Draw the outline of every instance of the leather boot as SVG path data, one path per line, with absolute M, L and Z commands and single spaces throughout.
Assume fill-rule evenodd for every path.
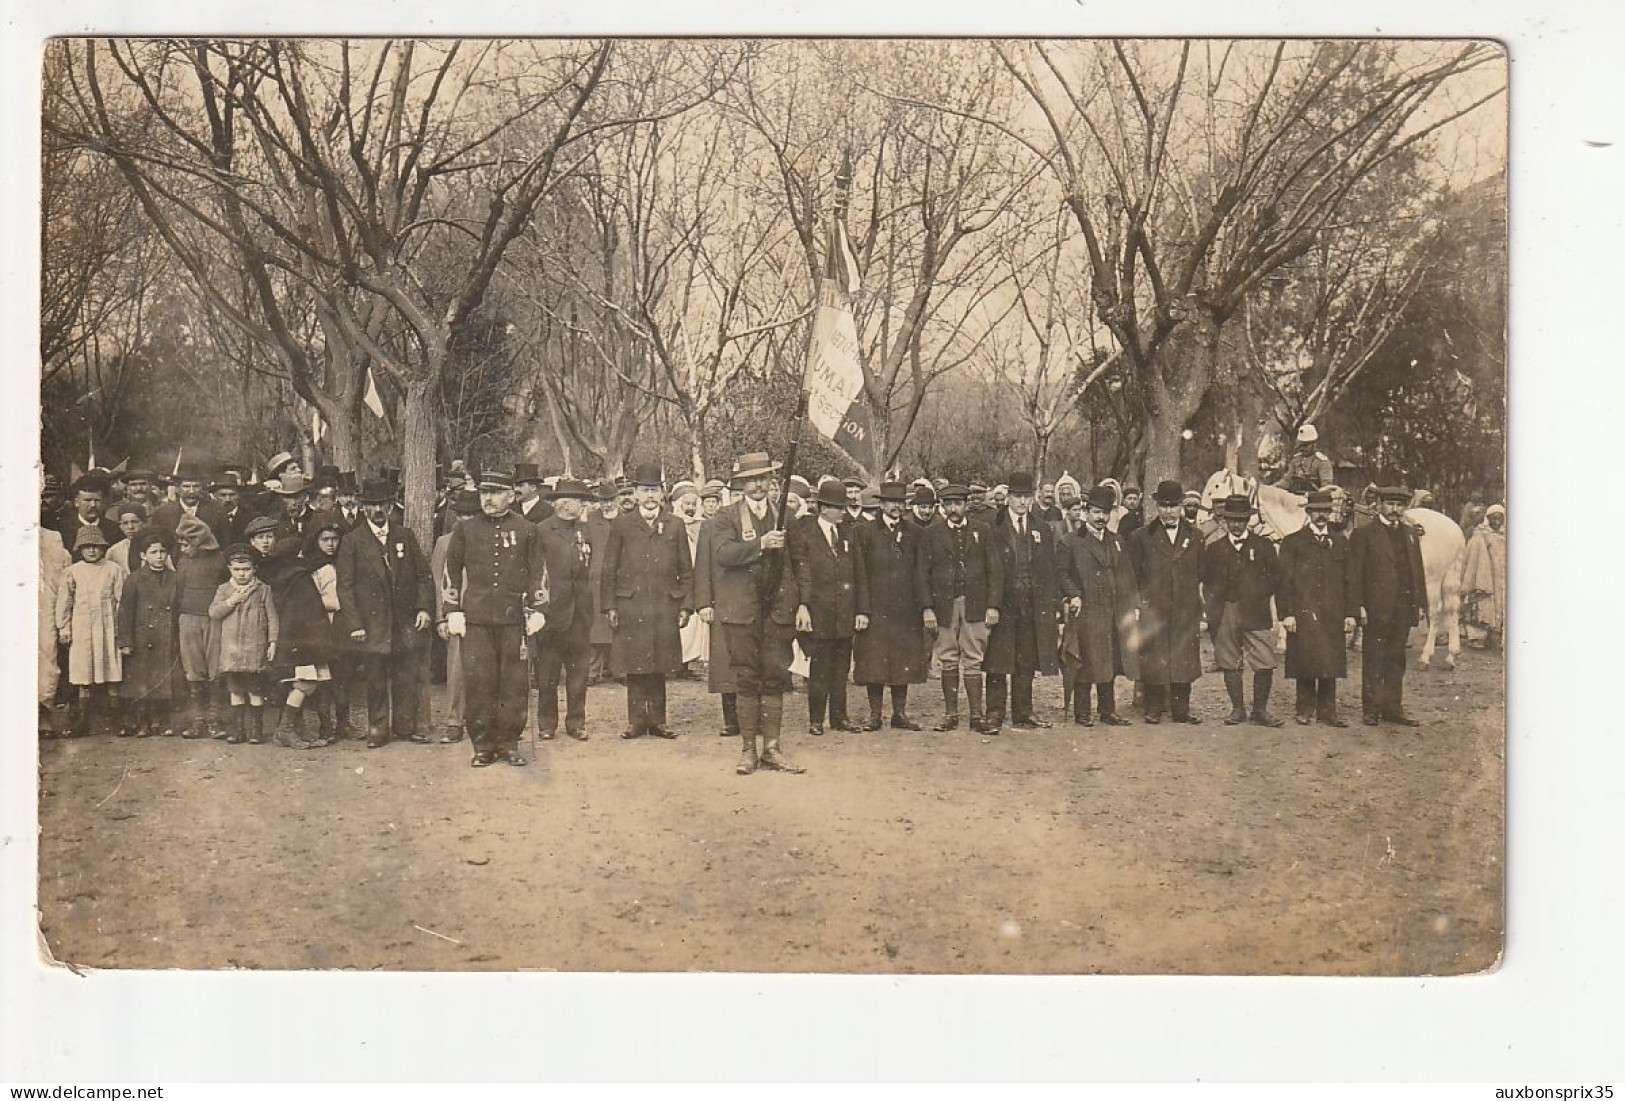
M 1090 693 L 1092 686 L 1086 683 L 1078 683 L 1073 686 L 1070 705 L 1074 724 L 1083 727 L 1092 727 L 1093 723 L 1090 716 Z M 1102 707 L 1102 719 L 1105 711 Z
M 277 746 L 293 749 L 306 749 L 315 748 L 314 743 L 306 739 L 304 725 L 304 708 L 284 704 L 272 738 Z
M 760 763 L 763 768 L 794 774 L 804 773 L 807 769 L 790 761 L 780 748 L 779 741 L 783 715 L 783 695 L 760 696 L 761 716 L 760 736 L 762 745 Z
M 970 726 L 973 731 L 985 734 L 998 734 L 999 726 L 990 723 L 989 716 L 985 713 L 983 703 L 983 691 L 984 683 L 982 674 L 965 674 L 964 679 L 965 693 L 970 720 Z
M 1231 703 L 1231 711 L 1223 721 L 1225 725 L 1237 725 L 1246 721 L 1248 717 L 1245 704 L 1243 675 L 1240 670 L 1223 670 L 1223 677 L 1226 691 Z
M 858 729 L 864 732 L 872 732 L 880 730 L 884 726 L 883 719 L 885 685 L 867 685 L 866 690 L 869 709 L 869 716 L 866 722 L 858 724 Z
M 941 675 L 941 684 L 944 701 L 944 719 L 933 728 L 941 733 L 958 729 L 959 721 L 958 690 L 960 674 L 956 671 L 944 671 Z
M 333 730 L 332 699 L 330 693 L 323 691 L 313 703 L 306 705 L 313 707 L 317 723 L 317 737 L 311 741 L 315 747 L 324 747 L 334 743 Z
M 248 708 L 246 704 L 232 704 L 229 724 L 230 728 L 224 739 L 229 744 L 237 745 L 245 742 L 247 738 L 248 724 Z
M 212 738 L 230 740 L 229 735 L 235 731 L 240 732 L 242 719 L 233 710 L 228 698 L 224 699 L 227 690 L 218 682 L 208 682 L 204 690 L 207 719 L 207 727 Z
M 207 736 L 207 721 L 203 693 L 206 689 L 206 682 L 187 681 L 185 686 L 187 695 L 185 715 L 185 721 L 180 733 L 184 739 L 197 739 Z
M 739 696 L 734 693 L 721 693 L 721 707 L 724 725 L 720 736 L 729 737 L 738 737 L 742 735 L 742 721 L 739 710 Z
M 736 697 L 736 717 L 738 735 L 741 739 L 741 755 L 736 767 L 737 775 L 750 775 L 756 770 L 758 763 L 758 742 L 762 719 L 762 704 L 760 696 L 741 694 Z
M 1316 715 L 1316 679 L 1298 678 L 1295 681 L 1295 719 L 1301 725 L 1308 725 L 1314 722 Z
M 985 714 L 978 715 L 983 709 L 977 705 L 970 693 L 967 680 L 967 696 L 971 713 L 971 726 L 973 730 L 982 733 L 997 733 L 1004 723 L 1009 679 L 1003 674 L 984 674 L 981 680 L 985 688 Z
M 246 737 L 248 744 L 257 745 L 262 744 L 264 740 L 263 721 L 263 707 L 250 704 L 247 709 Z
M 89 693 L 87 689 L 80 689 L 76 693 L 72 701 L 70 713 L 69 732 L 69 737 L 84 737 L 89 734 L 91 713 Z
M 1273 672 L 1268 670 L 1254 672 L 1253 685 L 1253 708 L 1250 720 L 1256 725 L 1277 728 L 1283 725 L 1283 720 L 1271 715 L 1268 710 L 1269 698 L 1272 690 Z
M 891 686 L 892 700 L 892 709 L 891 724 L 892 728 L 914 731 L 922 730 L 921 726 L 910 717 L 907 711 L 908 685 L 904 684 Z
M 336 740 L 362 740 L 364 736 L 351 722 L 350 713 L 350 695 L 348 687 L 334 687 L 334 712 L 333 735 Z
M 1346 728 L 1348 723 L 1339 716 L 1336 696 L 1337 690 L 1337 681 L 1333 678 L 1323 678 L 1318 681 L 1316 692 L 1316 713 L 1323 724 L 1337 728 Z

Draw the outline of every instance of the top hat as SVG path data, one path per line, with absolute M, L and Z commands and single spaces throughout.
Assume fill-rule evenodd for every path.
M 881 484 L 878 493 L 878 500 L 882 502 L 889 501 L 904 502 L 908 499 L 907 488 L 901 481 L 886 481 Z
M 828 506 L 844 508 L 846 504 L 845 488 L 840 482 L 832 480 L 821 484 L 817 490 L 816 501 L 821 506 Z
M 341 495 L 355 495 L 358 491 L 356 471 L 339 471 L 334 484 L 337 493 Z
M 392 503 L 396 494 L 396 488 L 394 484 L 384 479 L 376 479 L 366 483 L 358 496 L 359 501 L 364 504 Z
M 1031 496 L 1035 493 L 1035 482 L 1033 476 L 1026 472 L 1011 473 L 1007 486 L 1008 494 Z
M 515 463 L 512 477 L 515 485 L 526 482 L 539 484 L 542 480 L 538 464 L 527 462 Z
M 1250 519 L 1253 512 L 1251 499 L 1246 494 L 1233 494 L 1226 497 L 1220 507 L 1220 514 L 1222 519 Z
M 1179 482 L 1174 480 L 1162 480 L 1153 495 L 1154 501 L 1160 505 L 1178 505 L 1182 503 L 1183 497 L 1183 488 Z
M 660 487 L 664 484 L 660 468 L 656 463 L 642 463 L 635 468 L 631 480 L 633 485 L 641 487 Z

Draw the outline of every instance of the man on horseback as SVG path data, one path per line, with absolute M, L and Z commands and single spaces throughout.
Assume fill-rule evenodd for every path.
M 1275 486 L 1302 495 L 1333 485 L 1335 478 L 1332 462 L 1326 454 L 1316 449 L 1318 431 L 1313 423 L 1306 423 L 1297 431 L 1297 442 L 1294 450 L 1287 462 L 1284 474 Z

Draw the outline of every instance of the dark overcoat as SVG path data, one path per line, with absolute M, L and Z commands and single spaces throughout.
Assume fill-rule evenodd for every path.
M 602 600 L 602 588 L 603 566 L 613 521 L 604 518 L 600 512 L 590 514 L 584 524 L 585 535 L 592 549 L 592 559 L 590 569 L 590 583 L 593 606 L 593 615 L 590 639 L 593 646 L 607 646 L 613 642 L 613 633 L 604 614 L 608 607 Z
M 1369 622 L 1388 627 L 1412 627 L 1418 622 L 1418 613 L 1426 608 L 1427 598 L 1425 574 L 1417 535 L 1408 524 L 1401 522 L 1391 528 L 1379 521 L 1358 527 L 1349 538 L 1350 560 L 1350 591 L 1357 604 L 1365 609 Z
M 333 622 L 329 620 L 320 592 L 312 575 L 327 562 L 324 558 L 273 558 L 262 566 L 261 575 L 271 586 L 279 617 L 278 666 L 316 665 L 331 662 L 338 653 Z
M 1234 602 L 1237 606 L 1239 629 L 1247 631 L 1269 630 L 1274 624 L 1271 601 L 1278 587 L 1278 567 L 1276 549 L 1264 536 L 1250 531 L 1238 550 L 1227 536 L 1204 544 L 1201 560 L 1202 584 L 1210 630 L 1217 630 L 1226 603 Z
M 1126 541 L 1135 575 L 1140 613 L 1138 649 L 1141 682 L 1152 685 L 1193 682 L 1202 674 L 1198 638 L 1202 613 L 1200 590 L 1202 537 L 1190 524 L 1181 520 L 1171 542 L 1162 524 L 1154 522 L 1137 530 Z
M 968 622 L 983 622 L 987 607 L 999 607 L 1003 598 L 1002 562 L 991 546 L 991 534 L 985 525 L 975 520 L 966 520 L 962 536 L 956 541 L 956 529 L 945 520 L 927 526 L 921 546 L 922 569 L 926 576 L 930 602 L 940 624 L 947 625 L 951 620 L 956 593 L 954 579 L 961 559 L 965 578 L 965 617 Z
M 1053 534 L 1044 523 L 1029 519 L 1026 535 L 1020 537 L 1008 518 L 991 530 L 991 544 L 1003 581 L 1003 598 L 999 606 L 1000 620 L 989 632 L 983 659 L 984 671 L 992 675 L 1033 672 L 1051 675 L 1058 671 L 1057 643 L 1059 630 L 1061 598 L 1057 572 Z M 1017 635 L 1018 631 L 1031 632 L 1034 645 L 1031 649 Z M 1028 584 L 1024 592 L 1018 590 L 1024 559 Z
M 594 608 L 591 578 L 593 553 L 584 525 L 552 514 L 535 525 L 541 554 L 546 564 L 548 602 L 543 608 L 547 621 L 544 631 L 559 635 L 579 617 L 591 618 Z M 584 562 L 582 546 L 587 548 Z
M 674 674 L 682 665 L 682 649 L 678 623 L 679 612 L 693 610 L 692 567 L 686 531 L 681 521 L 665 511 L 656 516 L 653 527 L 633 509 L 611 522 L 604 560 L 601 594 L 602 606 L 616 611 L 618 619 L 610 656 L 612 668 L 619 674 Z
M 836 525 L 833 543 L 825 534 L 820 522 L 814 520 L 793 526 L 789 543 L 797 587 L 797 600 L 808 608 L 812 621 L 812 637 L 818 639 L 849 639 L 853 637 L 855 616 L 868 605 L 866 578 L 858 545 L 852 533 L 862 522 Z
M 893 531 L 881 517 L 871 522 L 854 526 L 851 533 L 858 544 L 865 571 L 867 603 L 860 611 L 869 616 L 869 628 L 854 635 L 854 684 L 917 684 L 925 682 L 930 666 L 921 645 L 923 609 L 929 604 L 929 593 L 919 559 L 923 527 L 901 518 Z
M 1346 537 L 1331 532 L 1323 545 L 1307 525 L 1283 540 L 1280 551 L 1280 584 L 1276 598 L 1277 609 L 1282 619 L 1294 617 L 1297 630 L 1288 633 L 1284 676 L 1295 679 L 1343 678 L 1348 674 L 1343 620 L 1356 614 L 1357 606 L 1349 586 L 1349 544 Z
M 1137 598 L 1135 578 L 1123 537 L 1108 531 L 1098 540 L 1081 528 L 1061 542 L 1059 572 L 1063 598 L 1079 597 L 1082 611 L 1067 624 L 1062 648 L 1080 683 L 1107 683 L 1118 675 L 1130 674 L 1130 645 Z
M 429 567 L 411 530 L 391 521 L 382 544 L 365 522 L 343 537 L 335 563 L 340 609 L 335 620 L 341 634 L 347 637 L 358 628 L 366 630 L 366 640 L 350 642 L 352 652 L 385 655 L 403 651 L 399 648 L 426 642 L 426 632 L 415 631 L 413 624 L 418 611 L 433 617 L 435 600 Z
M 167 700 L 175 696 L 174 685 L 180 667 L 177 636 L 179 605 L 177 576 L 174 570 L 153 571 L 141 565 L 125 579 L 116 619 L 117 643 L 121 650 L 127 647 L 132 651 L 123 661 L 123 680 L 118 693 L 126 700 Z
M 788 544 L 783 551 L 762 553 L 759 538 L 773 527 L 774 512 L 770 509 L 765 520 L 759 522 L 749 515 L 747 502 L 742 500 L 723 509 L 709 521 L 712 597 L 716 623 L 746 626 L 758 623 L 764 604 L 772 621 L 784 627 L 793 624 L 798 592 L 792 566 L 783 560 L 788 553 Z

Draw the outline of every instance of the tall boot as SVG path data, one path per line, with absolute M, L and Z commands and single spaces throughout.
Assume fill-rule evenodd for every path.
M 246 735 L 248 743 L 254 745 L 262 744 L 264 740 L 263 719 L 263 706 L 251 704 L 247 708 L 248 718 Z
M 248 728 L 248 705 L 235 703 L 230 706 L 231 715 L 229 725 L 231 729 L 226 733 L 225 740 L 228 744 L 238 745 L 243 743 L 247 740 Z
M 273 736 L 276 745 L 292 749 L 312 749 L 316 744 L 306 738 L 304 723 L 304 708 L 285 704 L 282 709 Z
M 1224 684 L 1231 703 L 1231 711 L 1223 721 L 1225 725 L 1238 725 L 1248 719 L 1245 703 L 1243 673 L 1239 670 L 1223 670 Z
M 332 686 L 333 698 L 333 735 L 336 740 L 360 740 L 364 737 L 354 726 L 350 718 L 351 702 L 351 690 L 348 684 L 340 685 L 335 682 Z
M 89 688 L 81 687 L 76 690 L 71 703 L 69 730 L 69 737 L 86 737 L 90 732 L 91 710 Z
M 205 697 L 207 708 L 207 726 L 212 738 L 230 740 L 229 735 L 234 731 L 240 732 L 242 718 L 235 714 L 229 701 L 228 691 L 220 681 L 207 682 Z
M 907 711 L 907 705 L 909 690 L 909 685 L 905 684 L 891 685 L 892 704 L 891 728 L 915 731 L 923 728 L 910 717 Z
M 1262 670 L 1254 672 L 1253 683 L 1253 708 L 1250 720 L 1256 725 L 1277 728 L 1283 725 L 1283 720 L 1270 714 L 1268 707 L 1272 686 L 1273 672 L 1269 670 Z
M 736 766 L 736 774 L 749 775 L 757 769 L 759 737 L 762 721 L 762 698 L 751 694 L 739 694 L 736 698 L 736 709 L 735 720 L 742 747 L 740 758 Z
M 185 681 L 186 701 L 185 721 L 180 735 L 186 739 L 196 739 L 208 736 L 207 719 L 203 693 L 207 690 L 207 682 Z
M 790 761 L 783 753 L 779 744 L 783 715 L 783 695 L 767 695 L 760 697 L 761 719 L 760 735 L 762 744 L 760 763 L 763 768 L 795 774 L 805 773 L 806 769 Z
M 941 675 L 941 686 L 944 702 L 944 719 L 935 726 L 935 731 L 944 732 L 956 730 L 959 723 L 958 691 L 959 683 L 959 674 L 957 670 L 944 670 Z
M 317 736 L 312 743 L 318 747 L 330 746 L 336 740 L 333 731 L 333 703 L 331 690 L 322 690 L 312 704 L 317 722 Z
M 724 723 L 721 735 L 725 737 L 742 737 L 742 721 L 739 710 L 739 696 L 735 693 L 721 693 L 721 707 Z
M 867 732 L 879 731 L 883 725 L 884 698 L 885 686 L 880 684 L 866 685 L 866 693 L 868 701 L 869 715 L 867 721 L 859 725 L 858 729 Z
M 999 729 L 998 725 L 991 725 L 983 705 L 983 689 L 984 685 L 983 674 L 964 674 L 965 694 L 969 713 L 970 727 L 974 731 L 986 734 L 997 734 Z
M 1001 674 L 984 674 L 978 680 L 978 688 L 985 686 L 985 713 L 982 705 L 981 692 L 972 693 L 970 676 L 966 678 L 966 694 L 971 717 L 971 730 L 986 734 L 997 734 L 1003 725 L 1007 700 L 1008 678 Z

